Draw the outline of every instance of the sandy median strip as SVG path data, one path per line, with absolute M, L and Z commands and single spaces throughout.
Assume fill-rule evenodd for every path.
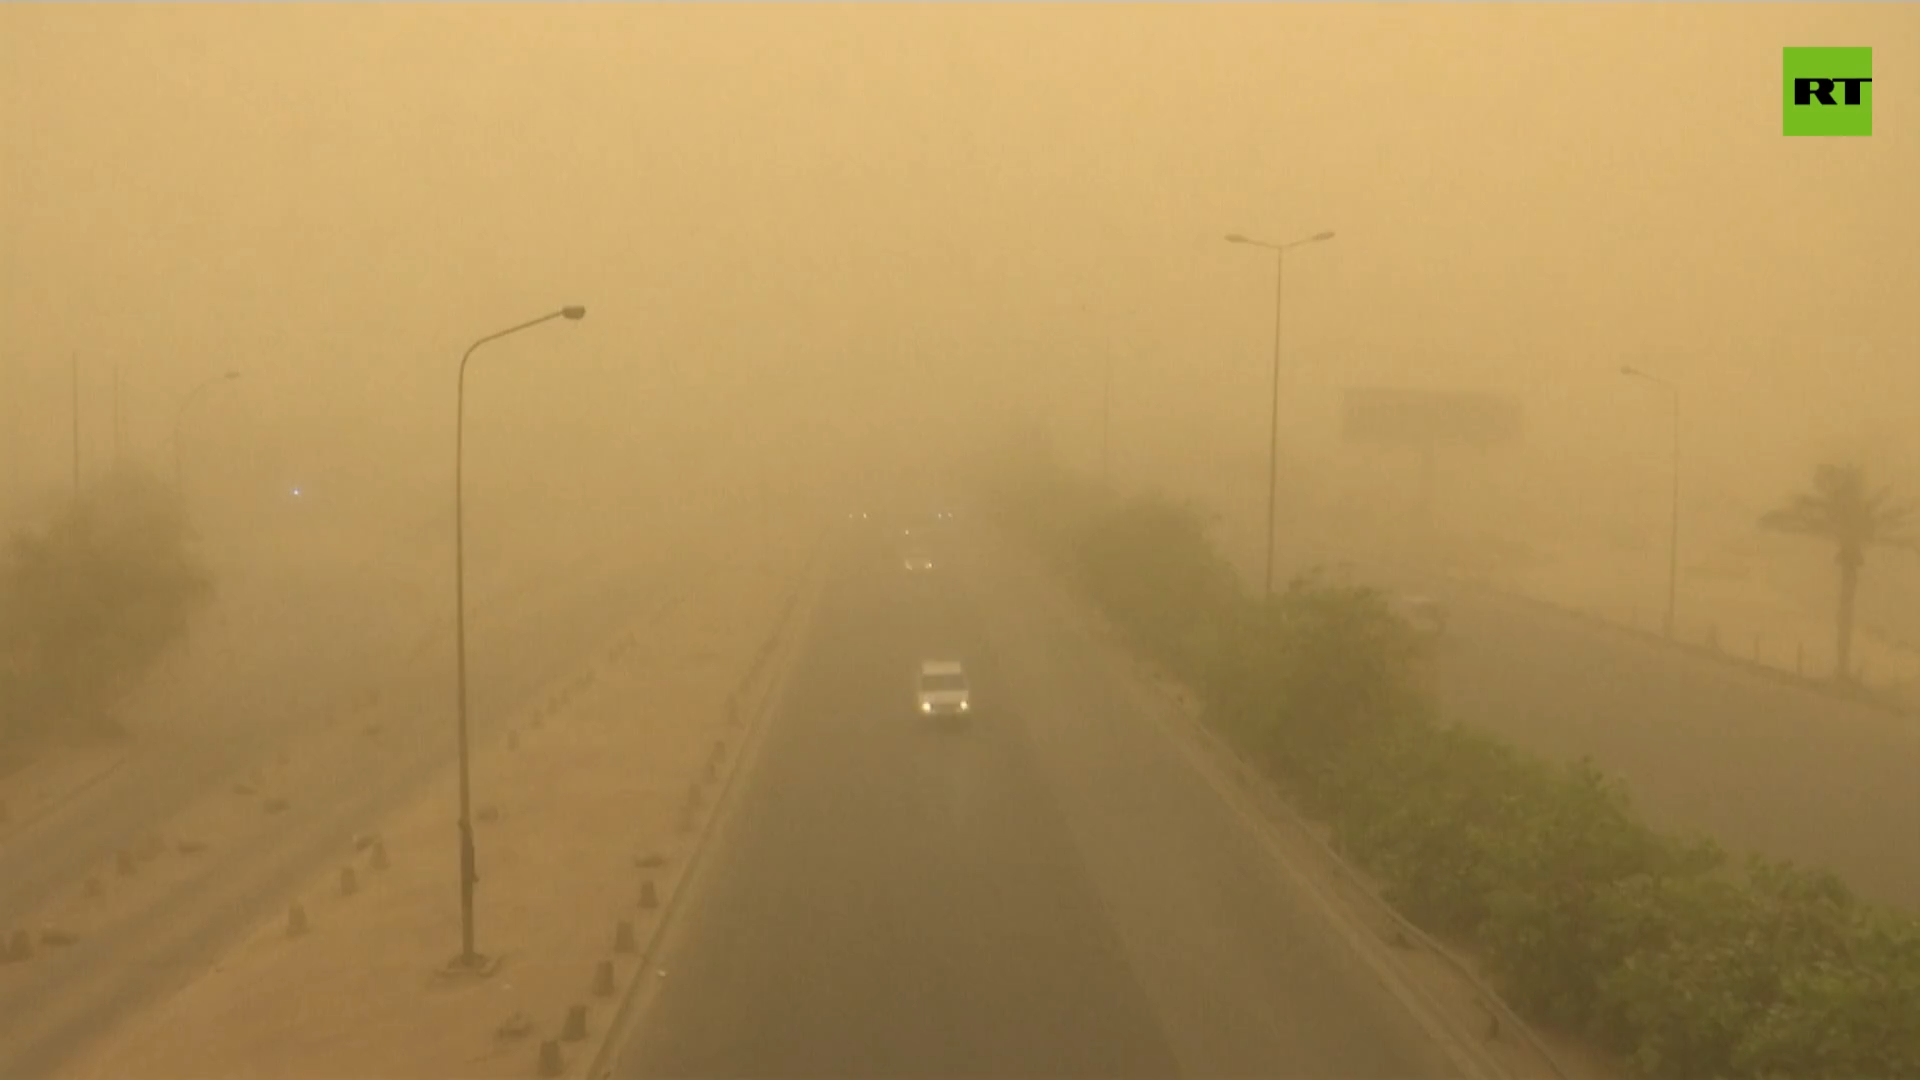
M 479 952 L 500 956 L 499 969 L 484 979 L 438 976 L 460 945 L 452 770 L 376 831 L 389 866 L 376 870 L 373 847 L 347 849 L 294 897 L 304 909 L 309 929 L 290 938 L 284 912 L 254 930 L 212 969 L 102 1042 L 68 1071 L 72 1077 L 336 1079 L 340 1077 L 522 1077 L 536 1075 L 540 1042 L 560 1036 L 570 1006 L 587 1006 L 587 1040 L 562 1043 L 569 1074 L 583 1068 L 619 997 L 594 993 L 598 964 L 611 960 L 617 991 L 641 969 L 638 955 L 615 952 L 616 924 L 631 921 L 635 940 L 644 943 L 659 912 L 639 904 L 644 881 L 651 880 L 663 906 L 676 886 L 692 840 L 680 827 L 691 788 L 700 783 L 704 810 L 718 786 L 706 780 L 719 743 L 730 768 L 743 729 L 728 725 L 725 705 L 798 581 L 802 560 L 797 554 L 762 565 L 722 564 L 662 623 L 581 661 L 593 679 L 563 709 L 544 715 L 546 702 L 513 724 L 513 735 L 476 750 L 473 773 L 479 872 L 476 921 Z M 343 896 L 341 874 L 351 867 L 358 891 Z
M 104 737 L 40 749 L 33 757 L 0 776 L 0 841 L 31 824 L 111 773 L 127 760 L 130 747 L 126 739 Z

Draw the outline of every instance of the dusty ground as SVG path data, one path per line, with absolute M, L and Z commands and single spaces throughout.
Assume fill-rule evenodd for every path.
M 1835 662 L 1834 604 L 1838 581 L 1808 581 L 1807 568 L 1774 555 L 1759 556 L 1721 549 L 1683 568 L 1675 627 L 1676 637 L 1691 644 L 1716 646 L 1728 655 L 1816 677 L 1832 672 Z M 1664 575 L 1651 582 L 1644 568 L 1625 565 L 1617 555 L 1595 547 L 1562 543 L 1536 564 L 1489 575 L 1489 584 L 1650 632 L 1661 630 L 1665 600 Z M 1863 618 L 1854 631 L 1854 665 L 1869 686 L 1905 688 L 1920 682 L 1920 650 L 1902 643 L 1891 629 L 1875 626 Z M 1808 560 L 1814 570 L 1830 570 L 1815 553 Z
M 589 1005 L 588 1032 L 599 1035 L 616 999 L 594 996 L 596 964 L 612 960 L 620 984 L 638 971 L 638 958 L 613 952 L 617 923 L 626 920 L 643 943 L 658 912 L 639 905 L 643 881 L 651 880 L 663 904 L 674 887 L 690 840 L 679 830 L 690 787 L 703 780 L 718 743 L 732 749 L 740 731 L 728 724 L 725 704 L 797 581 L 800 555 L 794 552 L 764 563 L 721 563 L 664 622 L 623 634 L 588 658 L 494 745 L 476 747 L 473 777 L 480 878 L 476 919 L 479 951 L 500 957 L 499 968 L 488 979 L 448 978 L 434 974 L 460 949 L 452 771 L 376 831 L 389 866 L 377 870 L 373 846 L 343 845 L 339 859 L 294 896 L 310 924 L 304 935 L 288 936 L 286 915 L 276 915 L 175 996 L 102 1041 L 69 1074 L 76 1077 L 472 1077 L 533 1075 L 540 1040 L 557 1037 L 569 1006 Z M 302 751 L 260 778 L 264 787 L 293 782 L 276 771 L 330 767 Z M 570 1069 L 582 1067 L 593 1043 L 564 1043 Z M 190 813 L 168 831 L 186 837 L 199 826 Z M 341 874 L 351 868 L 358 890 L 343 896 Z M 341 725 L 332 739 L 375 738 Z

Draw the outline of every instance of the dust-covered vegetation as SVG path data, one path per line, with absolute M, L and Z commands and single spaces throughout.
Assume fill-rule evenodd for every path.
M 1859 902 L 1832 876 L 1781 863 L 1733 860 L 1712 844 L 1663 835 L 1640 822 L 1619 785 L 1588 763 L 1547 763 L 1485 734 L 1442 722 L 1421 676 L 1421 640 L 1377 591 L 1322 574 L 1304 576 L 1266 603 L 1239 588 L 1196 509 L 1160 496 L 1120 498 L 1035 456 L 1007 462 L 989 484 L 991 509 L 1007 529 L 1025 538 L 1146 655 L 1200 692 L 1210 721 L 1332 828 L 1339 848 L 1380 880 L 1388 898 L 1420 925 L 1477 953 L 1513 1005 L 1535 1020 L 1595 1041 L 1650 1078 L 1892 1077 L 1920 1074 L 1920 920 Z
M 212 597 L 212 580 L 191 546 L 191 533 L 176 493 L 144 472 L 122 468 L 86 488 L 43 524 L 17 530 L 0 556 L 0 749 L 13 756 L 44 739 L 117 732 L 112 707 L 186 635 L 193 612 Z

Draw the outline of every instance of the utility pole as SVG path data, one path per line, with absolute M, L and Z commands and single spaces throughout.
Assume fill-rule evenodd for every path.
M 79 493 L 81 475 L 79 371 L 76 351 L 70 357 L 72 393 L 72 484 L 73 498 L 77 501 Z
M 1101 440 L 1101 470 L 1103 486 L 1111 487 L 1110 464 L 1110 426 L 1113 361 L 1110 353 L 1106 361 L 1103 388 Z
M 113 369 L 112 428 L 112 454 L 114 463 L 117 467 L 122 462 L 121 423 L 121 384 L 119 363 L 115 362 Z

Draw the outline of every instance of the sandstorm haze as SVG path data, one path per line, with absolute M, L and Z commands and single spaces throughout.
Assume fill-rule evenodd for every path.
M 1827 458 L 1856 455 L 1889 480 L 1920 480 L 1920 327 L 1909 301 L 1920 284 L 1920 221 L 1910 197 L 1920 158 L 1910 69 L 1920 48 L 1920 13 L 1896 6 L 509 6 L 10 7 L 0 11 L 4 365 L 10 467 L 0 479 L 16 508 L 68 483 L 69 355 L 80 356 L 85 468 L 112 455 L 111 365 L 122 367 L 123 449 L 169 470 L 176 404 L 195 382 L 230 367 L 245 377 L 197 402 L 185 426 L 189 489 L 206 514 L 250 523 L 296 484 L 368 529 L 433 528 L 449 500 L 454 364 L 472 338 L 570 302 L 589 306 L 585 323 L 546 326 L 479 354 L 469 387 L 469 478 L 477 515 L 626 535 L 700 491 L 757 520 L 762 479 L 791 504 L 840 500 L 864 470 L 980 444 L 1008 417 L 1039 416 L 1074 461 L 1098 462 L 1101 365 L 1112 358 L 1114 479 L 1201 492 L 1228 518 L 1229 545 L 1257 544 L 1272 320 L 1272 259 L 1220 236 L 1339 236 L 1288 258 L 1283 424 L 1292 498 L 1380 472 L 1338 442 L 1339 388 L 1382 383 L 1516 394 L 1529 414 L 1526 451 L 1440 467 L 1452 515 L 1659 538 L 1664 527 L 1667 412 L 1657 391 L 1616 374 L 1623 361 L 1663 373 L 1686 394 L 1689 513 L 1742 528 Z M 1872 139 L 1783 139 L 1778 130 L 1780 46 L 1866 43 L 1876 49 L 1879 127 Z

